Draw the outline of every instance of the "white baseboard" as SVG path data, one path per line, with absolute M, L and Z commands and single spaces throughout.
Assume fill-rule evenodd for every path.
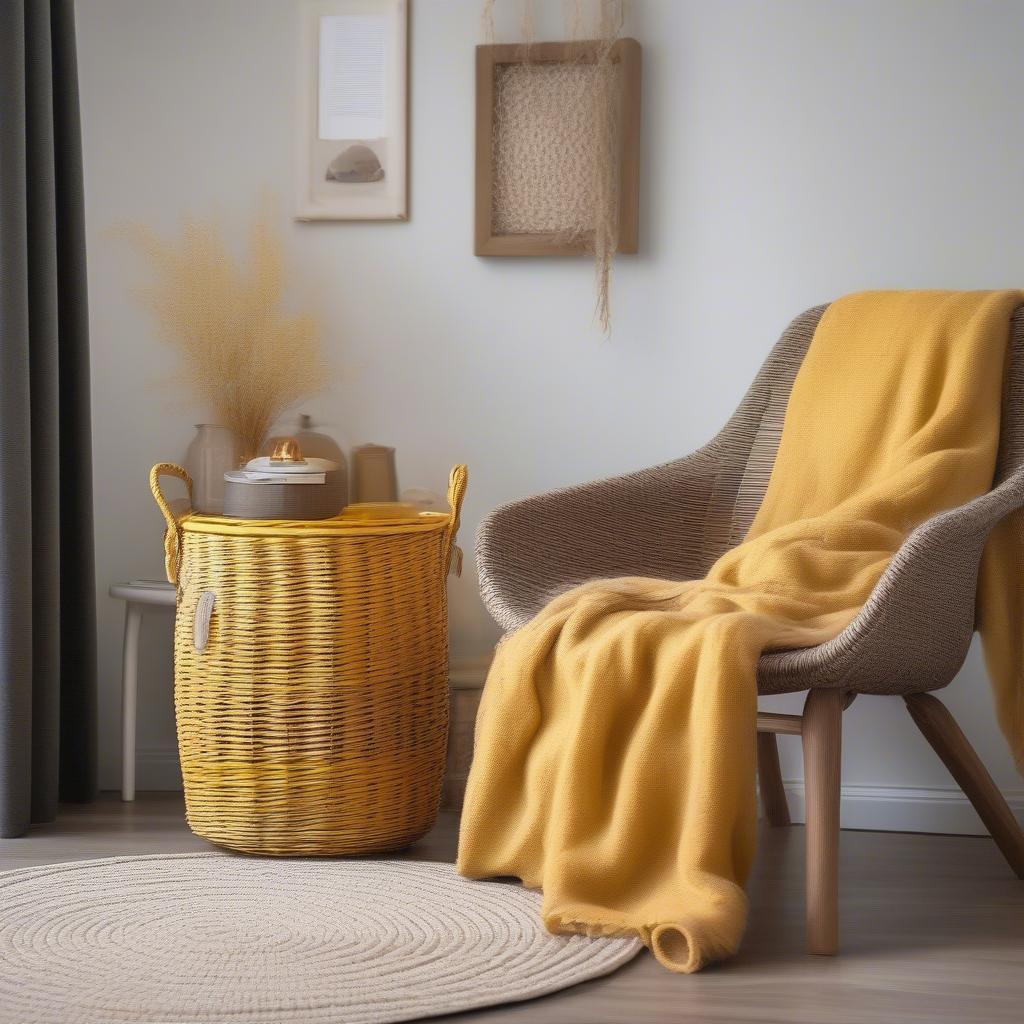
M 482 657 L 459 659 L 451 662 L 449 668 L 449 681 L 452 689 L 482 689 L 492 660 L 490 654 Z
M 850 785 L 842 787 L 841 806 L 841 824 L 844 828 L 869 830 L 980 835 L 989 834 L 965 795 L 957 788 L 921 788 L 888 786 L 884 787 Z M 793 821 L 804 822 L 804 793 L 802 780 L 792 780 L 784 782 Z M 1007 801 L 1019 820 L 1024 821 L 1024 790 L 1005 793 Z
M 182 783 L 177 747 L 167 748 L 139 748 L 136 757 L 136 789 L 142 791 L 181 791 Z

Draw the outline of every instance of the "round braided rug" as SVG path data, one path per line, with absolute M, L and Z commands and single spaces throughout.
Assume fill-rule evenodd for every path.
M 633 957 L 642 947 L 638 940 L 555 936 L 545 930 L 539 916 L 540 896 L 518 885 L 464 880 L 451 865 L 404 861 L 265 860 L 212 853 L 114 858 L 17 870 L 0 875 L 0 1021 L 4 1024 L 171 1024 L 175 1022 L 251 1024 L 382 1024 L 534 997 L 608 973 Z

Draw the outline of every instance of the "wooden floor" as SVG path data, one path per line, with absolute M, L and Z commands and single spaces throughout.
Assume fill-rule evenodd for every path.
M 611 976 L 539 1000 L 442 1019 L 453 1024 L 545 1024 L 635 1024 L 639 1022 L 771 1022 L 775 1024 L 904 1024 L 946 1021 L 963 1024 L 994 1024 L 1024 1020 L 1024 883 L 1014 878 L 990 839 L 844 831 L 841 846 L 841 955 L 837 958 L 812 958 L 803 954 L 803 828 L 765 829 L 751 885 L 751 922 L 741 954 L 728 963 L 692 976 L 675 976 L 664 970 L 646 953 Z M 88 807 L 67 807 L 56 824 L 38 828 L 25 838 L 0 841 L 0 869 L 123 854 L 209 849 L 184 824 L 181 797 L 173 794 L 147 794 L 133 804 L 122 804 L 113 794 Z M 419 859 L 451 860 L 458 822 L 447 813 L 432 833 L 406 855 Z

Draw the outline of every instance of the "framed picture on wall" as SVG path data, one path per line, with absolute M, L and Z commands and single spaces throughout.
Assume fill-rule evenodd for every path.
M 571 256 L 594 253 L 595 218 L 604 214 L 614 226 L 616 253 L 638 252 L 641 49 L 636 39 L 621 38 L 606 52 L 599 42 L 587 41 L 484 45 L 476 47 L 476 152 L 474 253 L 479 256 Z M 604 145 L 609 150 L 602 192 L 594 193 Z M 608 195 L 610 210 L 599 209 L 600 194 Z M 607 60 L 610 81 L 602 80 L 602 59 Z
M 406 220 L 408 215 L 408 36 L 409 0 L 306 0 L 302 9 L 296 173 L 296 219 L 304 221 L 329 220 Z

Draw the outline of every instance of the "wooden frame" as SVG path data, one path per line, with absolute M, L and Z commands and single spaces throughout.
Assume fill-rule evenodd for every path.
M 493 181 L 492 140 L 494 128 L 494 88 L 496 68 L 504 63 L 594 61 L 597 44 L 585 42 L 566 43 L 550 42 L 529 45 L 517 44 L 484 45 L 476 47 L 476 149 L 474 253 L 479 256 L 574 256 L 590 254 L 586 239 L 567 241 L 553 233 L 509 234 L 497 235 L 492 231 L 493 208 Z M 615 45 L 611 55 L 622 67 L 618 253 L 636 253 L 638 245 L 638 216 L 641 68 L 641 45 L 634 39 L 620 39 Z
M 295 162 L 295 219 L 301 221 L 378 220 L 403 221 L 408 219 L 409 93 L 409 0 L 305 0 L 301 9 L 298 97 Z M 345 16 L 386 17 L 388 32 L 384 53 L 385 97 L 383 107 L 386 135 L 363 138 L 322 134 L 320 103 L 321 20 Z M 356 147 L 377 161 L 380 179 L 331 177 L 331 166 Z

